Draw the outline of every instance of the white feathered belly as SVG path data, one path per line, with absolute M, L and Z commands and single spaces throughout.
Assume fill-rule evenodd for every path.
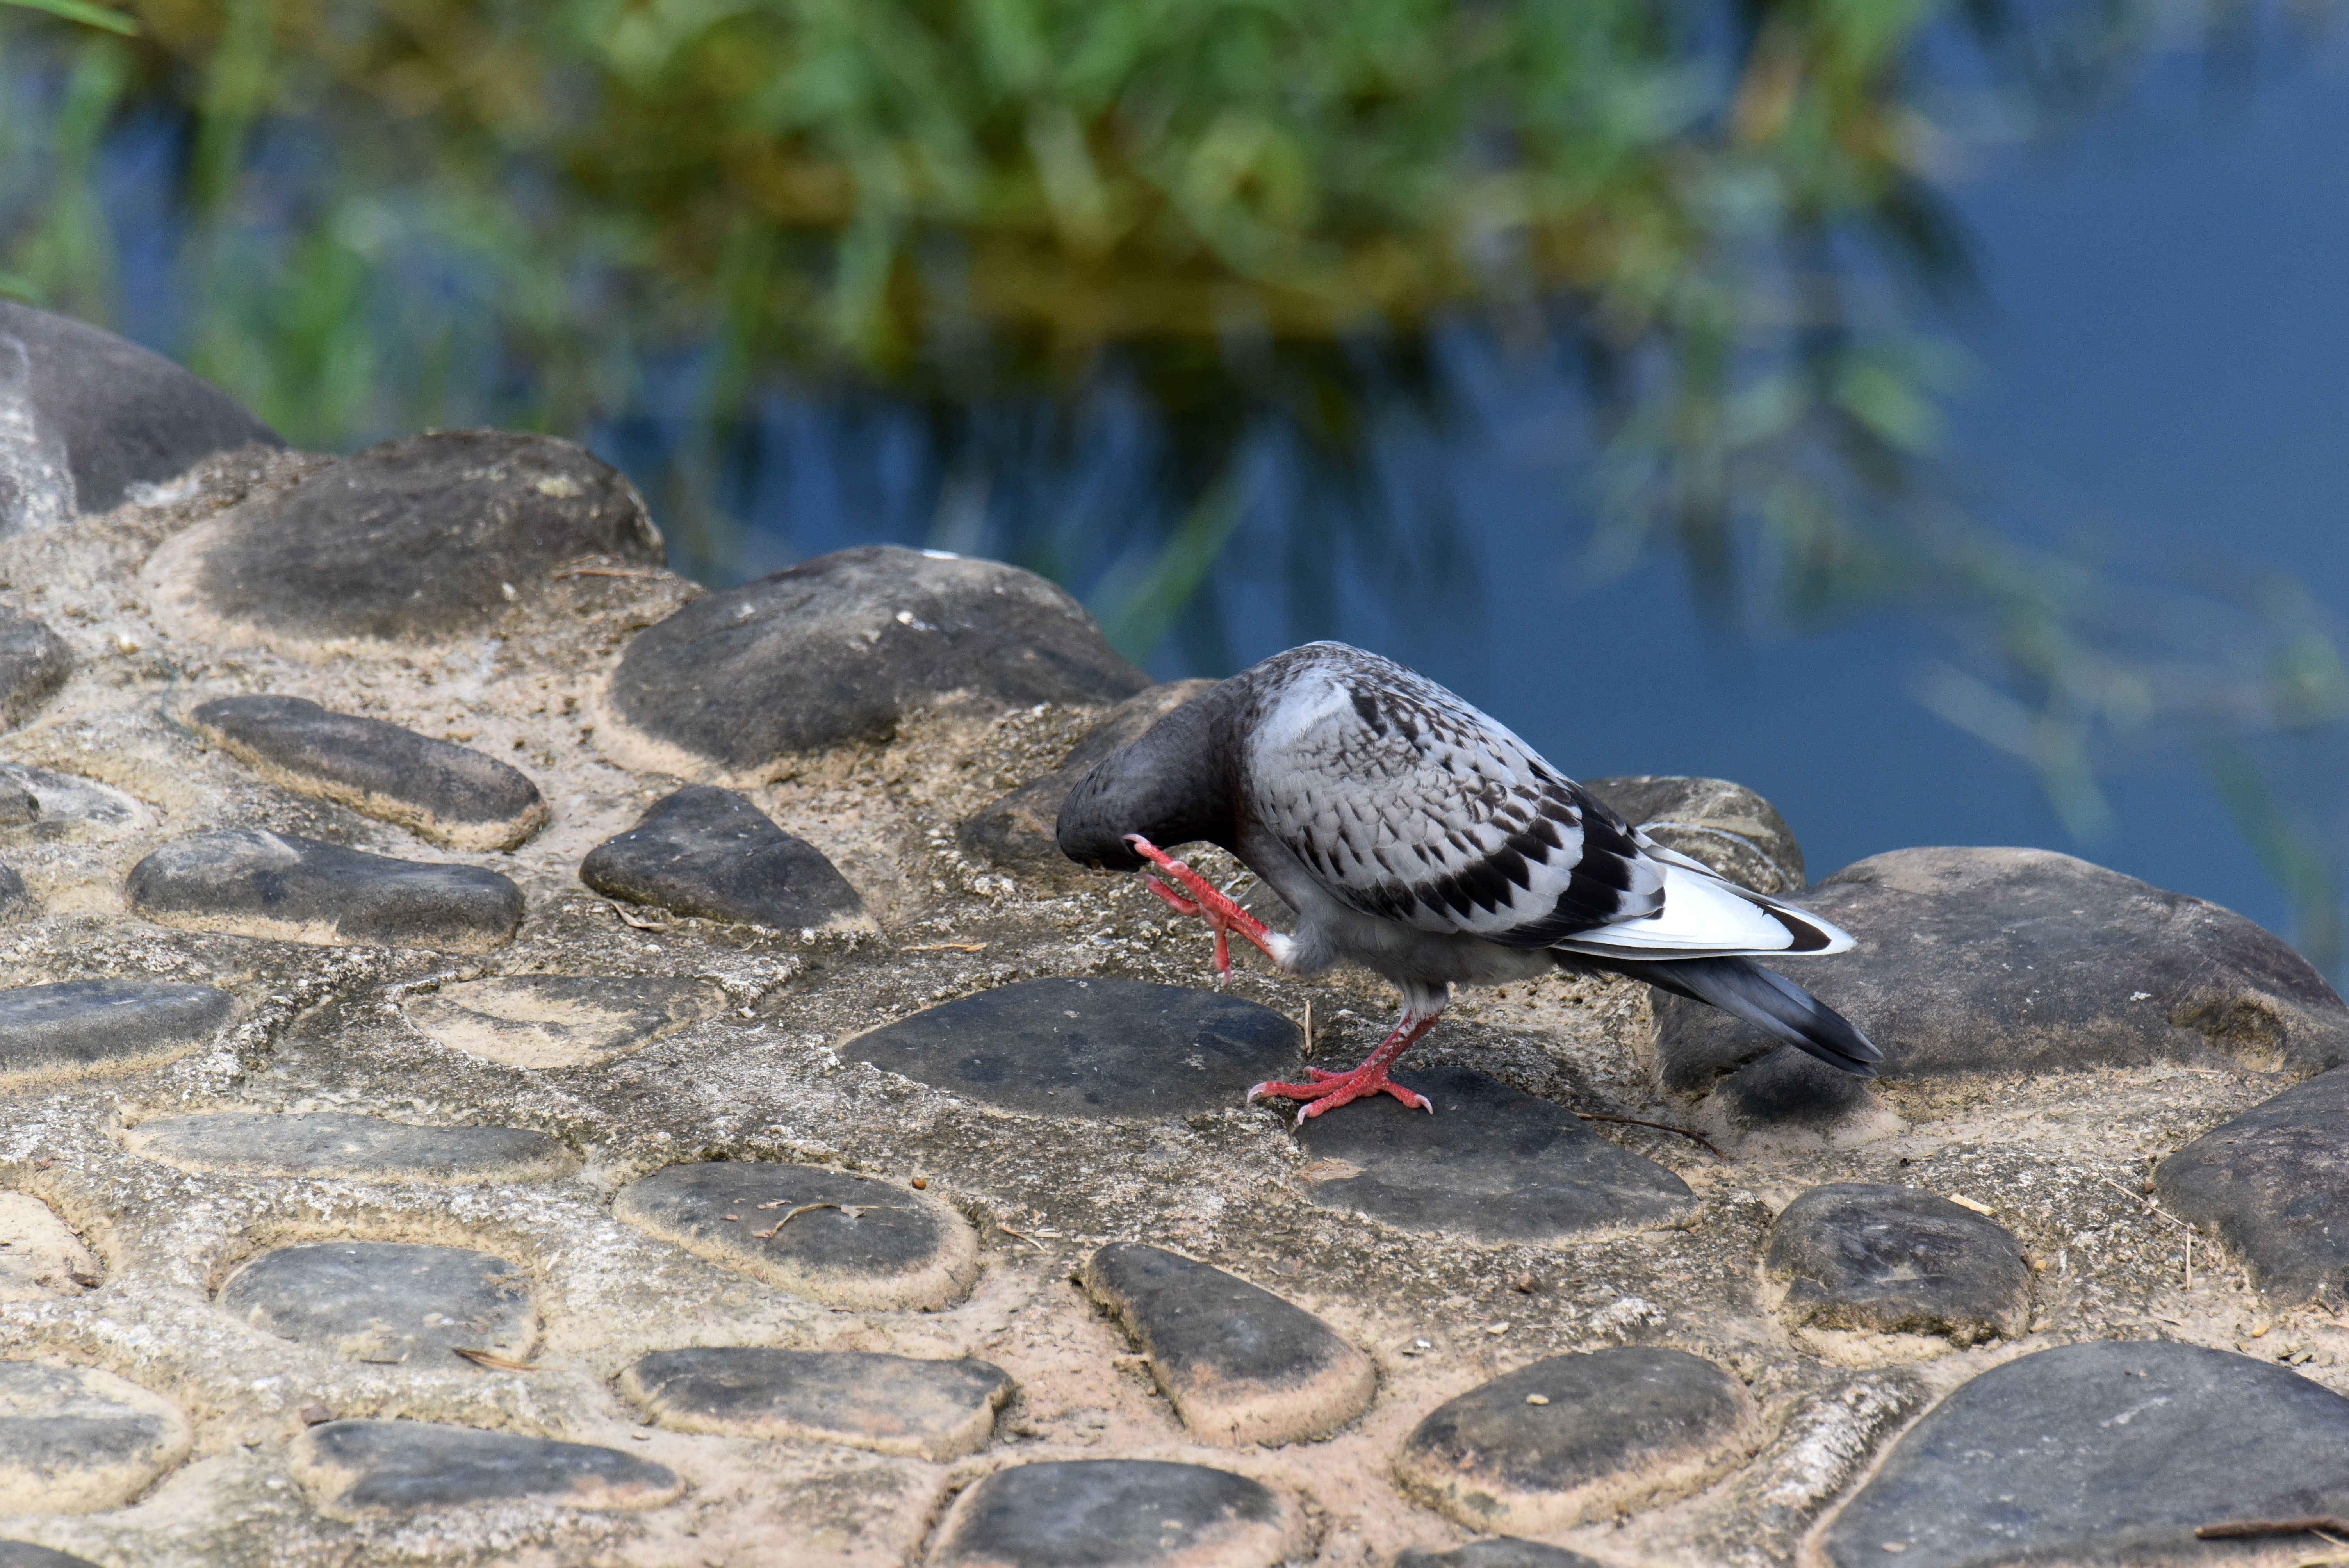
M 1506 947 L 1471 934 L 1432 933 L 1361 913 L 1336 899 L 1299 865 L 1282 865 L 1268 853 L 1250 862 L 1297 913 L 1289 969 L 1299 975 L 1319 974 L 1341 962 L 1360 965 L 1395 983 L 1414 983 L 1437 987 L 1451 984 L 1497 985 L 1529 980 L 1556 971 L 1547 951 Z

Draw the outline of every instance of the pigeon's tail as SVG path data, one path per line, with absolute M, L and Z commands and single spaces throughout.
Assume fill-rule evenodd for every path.
M 1864 1078 L 1875 1077 L 1882 1052 L 1847 1019 L 1785 976 L 1744 956 L 1718 956 L 1649 961 L 1609 959 L 1594 964 L 1589 955 L 1559 954 L 1560 967 L 1600 967 L 1721 1008 L 1834 1067 Z

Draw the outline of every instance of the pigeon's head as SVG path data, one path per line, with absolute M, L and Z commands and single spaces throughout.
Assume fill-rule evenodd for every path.
M 1229 768 L 1216 740 L 1209 693 L 1168 714 L 1133 743 L 1101 761 L 1072 788 L 1059 813 L 1056 836 L 1058 847 L 1071 861 L 1102 871 L 1133 872 L 1146 863 L 1126 841 L 1137 834 L 1163 849 L 1202 841 L 1228 845 L 1233 834 Z

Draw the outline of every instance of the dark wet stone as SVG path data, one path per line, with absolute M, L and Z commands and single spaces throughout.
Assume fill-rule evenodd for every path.
M 534 783 L 520 771 L 479 751 L 428 737 L 387 722 L 333 712 L 304 698 L 277 696 L 243 696 L 212 699 L 191 715 L 195 727 L 265 779 L 305 794 L 337 801 L 372 817 L 408 828 L 434 841 L 479 851 L 510 851 L 546 823 L 550 812 Z
M 209 455 L 252 443 L 282 448 L 283 440 L 218 389 L 162 357 L 88 325 L 12 302 L 0 301 L 0 535 L 47 527 L 119 506 L 137 488 L 173 480 Z
M 10 763 L 0 763 L 0 796 L 6 799 L 5 826 L 19 829 L 23 838 L 36 842 L 119 839 L 151 821 L 151 815 L 129 796 L 90 779 Z
M 1411 1493 L 1472 1529 L 1550 1532 L 1628 1510 L 1652 1496 L 1682 1492 L 1751 1453 L 1760 1441 L 1759 1417 L 1752 1398 L 1735 1377 L 1704 1358 L 1661 1346 L 1624 1346 L 1550 1357 L 1509 1372 L 1442 1405 L 1413 1429 L 1397 1459 L 1396 1474 Z
M 657 567 L 666 560 L 662 539 L 626 478 L 578 446 L 548 436 L 494 429 L 425 432 L 368 447 L 310 474 L 285 491 L 254 499 L 181 536 L 159 552 L 146 575 L 185 584 L 175 597 L 183 607 L 270 632 L 311 638 L 444 639 L 484 630 L 506 615 L 516 600 L 563 562 L 592 555 Z
M 1084 1271 L 1084 1285 L 1120 1322 L 1149 1358 L 1154 1377 L 1195 1438 L 1219 1446 L 1275 1445 L 1329 1434 L 1358 1416 L 1374 1396 L 1378 1378 L 1371 1359 L 1310 1313 L 1224 1271 L 1155 1247 L 1120 1242 L 1097 1250 Z
M 1450 1550 L 1408 1549 L 1398 1555 L 1392 1568 L 1604 1568 L 1593 1559 L 1566 1549 L 1514 1538 L 1500 1537 L 1475 1542 Z
M 187 1420 L 172 1404 L 143 1387 L 96 1368 L 29 1360 L 0 1359 L 0 1516 L 84 1512 L 120 1506 L 181 1461 L 189 1452 L 191 1434 Z
M 643 1357 L 621 1374 L 621 1392 L 666 1429 L 730 1436 L 826 1440 L 886 1453 L 942 1462 L 980 1450 L 991 1436 L 996 1416 L 1015 1385 L 1002 1369 L 979 1359 L 918 1359 L 884 1354 L 723 1346 L 659 1351 Z
M 63 640 L 39 621 L 15 610 L 0 607 L 0 729 L 14 729 L 26 722 L 64 686 L 73 665 L 71 652 Z M 0 452 L 5 452 L 5 439 L 0 438 Z
M 1120 703 L 1076 745 L 1052 771 L 1037 778 L 961 822 L 957 834 L 963 851 L 995 864 L 1031 872 L 1080 874 L 1083 872 L 1060 853 L 1055 839 L 1057 818 L 1070 790 L 1097 763 L 1141 737 L 1164 715 L 1217 683 L 1205 679 L 1189 679 L 1152 686 Z
M 1723 779 L 1664 776 L 1627 776 L 1582 780 L 1584 787 L 1632 824 L 1644 828 L 1655 841 L 1707 866 L 1730 880 L 1767 893 L 1789 893 L 1806 885 L 1802 850 L 1784 819 L 1767 800 L 1745 787 Z
M 510 1127 L 409 1125 L 361 1115 L 224 1111 L 160 1117 L 141 1122 L 123 1135 L 126 1146 L 141 1156 L 187 1171 L 232 1172 L 242 1175 L 453 1182 L 543 1181 L 577 1171 L 579 1158 L 562 1143 L 543 1132 Z
M 1888 1104 L 1862 1079 L 1827 1065 L 1794 1047 L 1782 1046 L 1716 1080 L 1705 1106 L 1710 1119 L 1723 1137 L 1743 1143 L 1801 1143 L 1853 1146 L 1896 1131 L 1901 1123 Z
M 1797 901 L 1852 932 L 1859 946 L 1841 955 L 1772 962 L 1869 1034 L 1885 1053 L 1885 1078 L 2025 1073 L 2168 1061 L 2214 1063 L 2213 1052 L 2246 1067 L 2305 1075 L 2349 1060 L 2349 1008 L 2310 965 L 2281 939 L 2228 910 L 2050 851 L 2018 849 L 1910 849 L 1852 864 L 1802 893 Z M 1658 993 L 1659 1052 L 1665 1083 L 1686 1093 L 1709 1091 L 1716 1078 L 1777 1049 L 1777 1042 L 1716 1009 Z
M 0 1568 L 99 1568 L 88 1560 L 33 1543 L 11 1541 L 0 1541 Z
M 683 914 L 782 929 L 818 928 L 863 916 L 863 900 L 820 850 L 779 828 L 742 795 L 718 787 L 687 786 L 656 802 L 629 831 L 595 847 L 584 859 L 578 875 L 589 887 L 616 900 L 661 907 Z
M 2337 1312 L 2349 1302 L 2349 1067 L 2319 1075 L 2225 1122 L 2162 1161 L 2156 1172 L 2157 1194 L 2178 1216 L 2215 1231 L 2248 1263 L 2254 1284 L 2288 1302 L 2318 1302 Z
M 2244 1357 L 2162 1341 L 2097 1341 L 2052 1348 L 2004 1363 L 1959 1387 L 1902 1436 L 1871 1478 L 1831 1522 L 1818 1541 L 1825 1561 L 1837 1568 L 1995 1568 L 2023 1562 L 2066 1564 L 2066 1568 L 2150 1568 L 2248 1561 L 2242 1544 L 2195 1542 L 2196 1526 L 2247 1520 L 2283 1520 L 2339 1513 L 2349 1492 L 2349 1400 L 2289 1370 Z
M 4 863 L 0 863 L 0 921 L 27 918 L 38 913 L 38 904 L 23 881 L 20 874 Z
M 968 1224 L 949 1205 L 918 1191 L 826 1167 L 745 1161 L 679 1164 L 640 1179 L 620 1191 L 614 1202 L 615 1216 L 709 1259 L 749 1273 L 794 1293 L 831 1305 L 864 1308 L 936 1308 L 960 1296 L 978 1274 L 977 1240 Z
M 346 1518 L 409 1513 L 481 1504 L 525 1502 L 586 1509 L 636 1510 L 658 1507 L 680 1496 L 685 1483 L 672 1470 L 617 1449 L 417 1420 L 334 1420 L 310 1429 L 296 1438 L 289 1456 L 292 1470 L 328 1515 Z
M 1043 578 L 1000 563 L 874 544 L 836 552 L 690 603 L 634 639 L 613 678 L 610 696 L 620 716 L 645 738 L 734 770 L 754 769 L 782 757 L 890 735 L 906 711 L 959 694 L 975 705 L 997 710 L 1041 703 L 1111 703 L 1148 686 L 1148 677 L 1114 652 L 1077 601 Z
M 1764 1273 L 1786 1289 L 1780 1311 L 1790 1323 L 1859 1332 L 1940 1334 L 1961 1345 L 2023 1333 L 2029 1321 L 2032 1274 L 2016 1240 L 2002 1225 L 1935 1194 L 1916 1189 L 1868 1183 L 1835 1183 L 1805 1191 L 1783 1211 L 1773 1226 Z
M 520 975 L 448 984 L 434 991 L 407 993 L 398 1006 L 410 1026 L 452 1049 L 514 1066 L 544 1068 L 602 1061 L 680 1027 L 714 1016 L 727 1006 L 724 990 L 707 981 L 646 975 L 576 976 L 554 975 Z
M 1276 1493 L 1256 1481 L 1216 1469 L 1166 1461 L 1110 1460 L 1031 1463 L 997 1471 L 962 1495 L 943 1526 L 933 1568 L 1268 1568 L 1283 1560 L 1288 1531 L 1287 1511 Z
M 456 1247 L 390 1242 L 332 1242 L 289 1245 L 263 1253 L 242 1266 L 222 1285 L 216 1299 L 221 1309 L 260 1330 L 299 1343 L 325 1346 L 343 1359 L 395 1363 L 428 1369 L 460 1368 L 462 1363 L 450 1353 L 460 1346 L 526 1361 L 539 1329 L 527 1274 L 514 1264 L 488 1253 Z
M 228 993 L 197 984 L 122 980 L 78 980 L 0 990 L 0 1074 L 67 1074 L 87 1070 L 123 1070 L 161 1065 L 214 1039 L 236 1015 L 235 1000 Z
M 1016 983 L 935 1006 L 864 1034 L 843 1048 L 846 1056 L 974 1100 L 1028 1113 L 1061 1116 L 1151 1117 L 1237 1106 L 1253 1085 L 1299 1070 L 1300 1034 L 1289 1020 L 1264 1006 L 1216 992 L 1099 976 L 1087 979 L 1048 978 Z
M 1464 1234 L 1484 1242 L 1564 1243 L 1672 1224 L 1695 1212 L 1696 1200 L 1685 1183 L 1662 1166 L 1620 1148 L 1593 1131 L 1571 1112 L 1466 1068 L 1405 1069 L 1398 1078 L 1435 1102 L 1436 1115 L 1408 1109 L 1388 1095 L 1358 1101 L 1308 1121 L 1296 1134 L 1311 1161 L 1305 1171 L 1310 1201 L 1322 1207 L 1361 1212 L 1408 1232 Z
M 292 941 L 480 952 L 511 941 L 524 913 L 524 895 L 511 880 L 492 871 L 457 864 L 419 862 L 376 855 L 296 835 L 249 830 L 204 833 L 167 843 L 133 866 L 126 885 L 131 910 L 143 918 L 187 929 Z

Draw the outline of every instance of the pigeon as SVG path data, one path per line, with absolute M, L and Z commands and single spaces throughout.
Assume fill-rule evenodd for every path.
M 1381 1091 L 1433 1112 L 1433 1104 L 1387 1072 L 1441 1017 L 1454 985 L 1507 985 L 1557 971 L 1623 975 L 1721 1008 L 1845 1071 L 1869 1078 L 1882 1054 L 1857 1028 L 1792 981 L 1754 961 L 1760 954 L 1832 954 L 1853 947 L 1853 938 L 1820 916 L 1736 884 L 1651 838 L 1544 759 L 1515 734 L 1444 687 L 1387 658 L 1339 642 L 1315 642 L 1275 655 L 1203 692 L 1088 772 L 1069 793 L 1055 829 L 1060 851 L 1082 866 L 1137 873 L 1178 913 L 1201 916 L 1214 933 L 1217 984 L 1229 975 L 1228 934 L 1238 933 L 1284 973 L 1309 976 L 1347 961 L 1379 974 L 1401 990 L 1402 1016 L 1369 1057 L 1346 1073 L 1308 1068 L 1312 1083 L 1259 1083 L 1247 1098 L 1303 1101 L 1297 1122 Z M 1272 931 L 1168 851 L 1199 841 L 1223 847 L 1261 878 L 1297 913 L 1293 933 Z M 1189 892 L 1187 898 L 1150 872 L 1153 864 Z

